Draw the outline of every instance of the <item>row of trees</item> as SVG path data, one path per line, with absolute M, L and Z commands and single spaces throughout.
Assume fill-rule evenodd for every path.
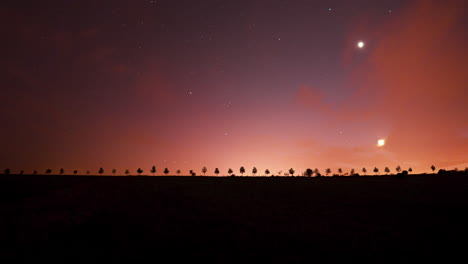
M 311 177 L 313 175 L 317 176 L 321 176 L 320 172 L 317 168 L 313 170 L 309 168 L 304 173 L 303 171 L 302 176 L 307 176 Z M 295 176 L 295 170 L 291 167 L 287 172 L 279 171 L 278 174 L 280 176 Z M 346 176 L 351 175 L 356 175 L 357 173 L 356 169 L 351 169 L 350 172 L 343 173 L 343 171 L 340 167 L 337 171 L 338 175 L 342 175 Z M 253 176 L 257 176 L 258 172 L 257 168 L 253 166 L 252 173 Z M 209 171 L 205 165 L 201 170 L 204 176 Z M 154 175 L 157 171 L 155 166 L 154 166 L 148 171 Z M 239 171 L 242 176 L 246 173 L 246 169 L 242 166 Z M 325 171 L 325 175 L 329 175 L 332 174 L 332 170 L 328 167 Z M 398 173 L 402 172 L 402 167 L 398 166 L 394 169 Z M 389 167 L 385 167 L 383 171 L 387 174 L 391 173 Z M 141 175 L 144 171 L 139 167 L 136 171 L 138 175 Z M 227 171 L 228 175 L 232 176 L 234 172 L 230 167 Z M 220 173 L 219 168 L 215 168 L 214 173 L 217 177 Z M 102 175 L 105 172 L 103 168 L 98 169 L 98 174 Z M 163 172 L 166 176 L 170 173 L 169 169 L 165 168 Z M 264 175 L 267 176 L 271 173 L 268 168 L 264 171 Z M 372 171 L 377 174 L 379 173 L 379 169 L 376 166 Z M 10 169 L 4 169 L 4 174 L 10 174 Z M 48 169 L 44 172 L 47 174 L 51 174 L 53 170 Z M 188 174 L 194 176 L 196 175 L 194 171 L 190 170 Z M 65 173 L 65 171 L 62 167 L 59 171 L 61 175 Z M 362 168 L 362 173 L 364 174 L 368 173 L 366 168 Z M 116 168 L 111 170 L 112 174 L 115 175 L 117 172 Z M 434 173 L 436 168 L 433 164 L 430 168 Z M 177 175 L 181 175 L 181 170 L 179 169 L 175 171 Z M 126 176 L 130 174 L 130 170 L 126 169 L 125 172 Z M 73 173 L 74 175 L 78 174 L 78 170 L 74 170 Z M 88 169 L 85 174 L 89 175 L 91 173 Z M 412 168 L 408 168 L 408 172 L 412 173 Z M 38 174 L 37 170 L 33 170 L 33 174 Z M 24 174 L 23 169 L 19 174 Z

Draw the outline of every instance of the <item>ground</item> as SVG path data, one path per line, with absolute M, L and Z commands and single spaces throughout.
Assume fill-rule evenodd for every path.
M 211 263 L 265 262 L 270 263 L 351 262 L 365 261 L 394 263 L 450 259 L 462 256 L 467 243 L 468 174 L 454 175 L 411 175 L 401 178 L 394 176 L 366 177 L 292 178 L 259 178 L 171 177 L 120 177 L 16 175 L 0 176 L 0 243 L 0 263 L 15 261 L 30 262 L 35 261 L 87 263 L 100 261 L 111 262 L 137 262 L 145 260 L 171 262 L 185 261 Z

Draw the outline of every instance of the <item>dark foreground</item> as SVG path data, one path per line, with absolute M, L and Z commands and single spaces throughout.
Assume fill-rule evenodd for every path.
M 166 263 L 185 261 L 192 263 L 260 263 L 360 262 L 365 261 L 394 263 L 435 260 L 466 259 L 464 253 L 468 244 L 468 175 L 411 175 L 405 178 L 386 177 L 294 178 L 127 177 L 6 176 L 0 179 L 0 243 L 0 263 L 7 263 L 13 260 L 38 263 L 42 261 L 68 263 L 87 263 L 101 261 L 107 263 L 152 261 Z

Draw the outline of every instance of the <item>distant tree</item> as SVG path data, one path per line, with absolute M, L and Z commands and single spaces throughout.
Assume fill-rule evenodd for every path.
M 202 169 L 202 173 L 204 174 L 204 177 L 207 171 L 207 169 L 205 165 Z
M 343 172 L 341 168 L 339 168 L 338 171 L 338 172 L 340 176 Z
M 61 175 L 64 174 L 64 169 L 62 167 L 59 172 Z
M 366 168 L 362 168 L 363 175 L 364 174 L 368 173 L 367 172 Z
M 384 170 L 386 174 L 390 173 L 390 169 L 387 167 L 386 166 Z
M 373 173 L 378 173 L 379 171 L 379 170 L 376 166 L 373 171 L 375 172 Z
M 431 169 L 433 172 L 434 173 L 436 169 L 437 168 L 433 165 L 432 164 Z
M 252 172 L 252 173 L 255 177 L 257 173 L 257 168 L 255 167 L 253 167 Z
M 6 175 L 9 175 L 11 172 L 9 168 L 6 168 L 4 171 L 5 176 Z
M 229 167 L 228 173 L 230 176 L 233 172 L 234 171 L 230 168 Z
M 52 172 L 52 170 L 51 169 L 47 169 L 46 172 L 46 174 L 51 174 Z
M 354 175 L 355 174 L 355 170 L 353 169 L 351 169 L 350 174 L 350 175 Z
M 309 168 L 306 170 L 306 175 L 307 177 L 311 177 L 313 173 L 313 170 Z
M 319 178 L 321 176 L 319 171 L 318 168 L 315 168 L 313 172 L 317 177 L 319 174 Z
M 153 177 L 156 172 L 156 167 L 153 165 L 150 171 L 152 173 Z
M 127 175 L 131 174 L 130 173 L 128 169 L 125 171 L 126 176 Z
M 410 168 L 407 170 L 411 173 L 413 171 L 412 168 Z
M 88 171 L 87 169 L 86 174 L 89 175 L 90 173 L 89 169 Z
M 112 173 L 114 176 L 117 172 L 117 170 L 115 169 L 114 170 L 113 168 Z
M 24 170 L 21 170 L 20 173 L 20 175 L 23 175 L 24 174 Z
M 165 168 L 164 170 L 164 174 L 167 175 L 169 172 L 168 168 Z
M 194 170 L 190 170 L 189 172 L 191 176 L 196 176 L 195 172 L 192 171 Z
M 104 172 L 104 169 L 101 167 L 98 172 L 101 176 Z
M 270 172 L 267 168 L 265 171 L 265 175 L 267 175 L 267 177 L 270 173 Z
M 244 172 L 245 174 L 245 169 L 242 165 L 242 167 L 240 167 L 240 172 L 243 177 Z
M 34 170 L 33 173 L 35 175 L 37 175 L 37 170 Z
M 289 174 L 292 176 L 294 176 L 295 170 L 292 168 L 289 169 Z
M 220 172 L 218 168 L 215 168 L 214 174 L 215 173 L 217 177 Z
M 329 168 L 326 169 L 326 173 L 327 177 L 331 172 L 331 169 Z
M 180 176 L 181 171 L 179 168 L 176 172 L 178 176 L 179 174 Z
M 398 166 L 396 168 L 397 173 L 400 173 L 402 169 L 401 168 L 398 164 Z
M 73 173 L 75 175 L 79 172 L 76 170 L 74 170 Z
M 138 175 L 140 176 L 143 171 L 141 168 L 138 168 L 137 171 Z

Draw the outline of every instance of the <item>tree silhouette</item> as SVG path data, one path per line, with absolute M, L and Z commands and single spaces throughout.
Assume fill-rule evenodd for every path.
M 64 174 L 64 169 L 62 167 L 59 172 L 61 175 Z
M 204 174 L 204 177 L 207 171 L 207 169 L 205 165 L 202 169 L 202 173 Z
M 386 166 L 384 170 L 387 175 L 388 175 L 389 172 L 390 174 L 390 169 L 387 167 Z
M 5 176 L 6 175 L 9 175 L 11 172 L 9 168 L 6 168 L 4 171 Z
M 79 172 L 76 170 L 74 170 L 73 173 L 75 175 Z
M 113 168 L 112 173 L 114 176 L 117 172 L 117 170 L 115 169 L 114 170 Z
M 90 173 L 89 169 L 88 171 L 87 169 L 86 174 L 89 175 Z
M 363 174 L 366 174 L 367 172 L 366 168 L 365 167 L 363 168 L 362 169 Z
M 143 171 L 141 168 L 138 168 L 137 172 L 139 176 L 140 176 Z
M 265 171 L 265 175 L 267 175 L 267 177 L 270 173 L 270 172 L 267 168 Z
M 178 176 L 181 172 L 181 171 L 179 168 L 176 172 Z
M 289 174 L 293 176 L 294 176 L 295 170 L 292 168 L 289 169 Z
M 253 167 L 252 172 L 252 173 L 255 177 L 257 173 L 258 172 L 256 167 Z
M 340 167 L 338 170 L 339 175 L 343 174 L 342 173 L 342 169 Z
M 217 177 L 220 172 L 218 168 L 215 168 L 214 174 L 215 173 Z
M 245 169 L 242 165 L 242 167 L 240 167 L 240 172 L 243 177 L 244 172 L 245 174 Z
M 311 177 L 313 173 L 313 170 L 309 168 L 306 170 L 306 173 L 307 177 Z
M 331 169 L 329 168 L 326 169 L 326 173 L 327 177 L 331 172 Z
M 353 169 L 351 169 L 350 174 L 350 175 L 354 175 L 355 174 L 355 170 Z
M 164 170 L 164 174 L 167 175 L 169 172 L 168 168 L 165 168 Z
M 153 165 L 150 171 L 152 173 L 153 177 L 156 172 L 156 167 Z
M 234 171 L 230 168 L 229 167 L 228 173 L 230 176 L 233 172 Z
M 378 173 L 379 171 L 379 170 L 376 166 L 373 171 L 375 172 L 373 173 Z
M 315 168 L 313 172 L 317 177 L 321 177 L 320 173 L 318 169 L 319 168 Z
M 400 173 L 401 172 L 401 168 L 399 164 L 396 168 L 397 173 Z
M 20 175 L 23 175 L 24 174 L 24 170 L 21 170 L 20 173 Z
M 98 172 L 101 176 L 104 172 L 104 169 L 101 167 Z
M 130 173 L 128 169 L 125 171 L 126 176 L 127 175 L 131 174 Z
M 196 174 L 192 171 L 194 170 L 190 170 L 189 172 L 191 176 L 195 176 Z
M 37 170 L 34 170 L 33 173 L 35 176 L 37 174 Z
M 433 172 L 434 173 L 436 169 L 437 168 L 433 165 L 432 164 L 431 169 Z
M 47 169 L 46 172 L 46 174 L 51 174 L 52 172 L 52 170 L 51 169 Z
M 407 170 L 411 173 L 413 171 L 411 167 Z

